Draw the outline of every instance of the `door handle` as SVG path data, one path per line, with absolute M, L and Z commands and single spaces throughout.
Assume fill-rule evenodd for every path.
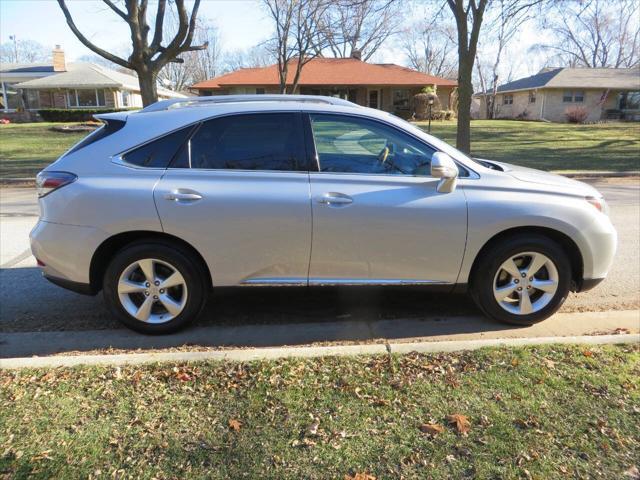
M 202 195 L 196 192 L 187 192 L 176 190 L 169 193 L 165 194 L 164 198 L 167 200 L 174 201 L 178 203 L 189 203 L 197 201 L 203 199 Z
M 353 203 L 353 199 L 349 196 L 341 193 L 332 192 L 328 192 L 319 197 L 317 200 L 318 203 L 331 206 L 332 205 L 338 206 L 339 205 L 347 205 Z

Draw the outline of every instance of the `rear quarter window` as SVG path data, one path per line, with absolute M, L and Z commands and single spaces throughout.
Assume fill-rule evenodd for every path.
M 152 141 L 123 154 L 122 158 L 126 163 L 141 167 L 152 168 L 167 168 L 178 151 L 187 140 L 193 129 L 191 125 L 190 127 L 184 128 Z

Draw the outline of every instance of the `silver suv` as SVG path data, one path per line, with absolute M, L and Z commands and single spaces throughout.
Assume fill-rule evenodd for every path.
M 452 291 L 467 288 L 483 312 L 493 319 L 527 326 L 551 316 L 563 303 L 569 292 L 591 289 L 606 276 L 616 249 L 616 235 L 601 194 L 588 185 L 559 176 L 497 162 L 473 159 L 393 115 L 329 97 L 256 95 L 200 98 L 159 102 L 138 112 L 96 115 L 104 124 L 37 176 L 41 218 L 31 234 L 32 250 L 46 279 L 74 291 L 91 294 L 102 290 L 109 309 L 126 325 L 143 333 L 169 333 L 198 317 L 212 288 L 223 286 L 418 285 Z

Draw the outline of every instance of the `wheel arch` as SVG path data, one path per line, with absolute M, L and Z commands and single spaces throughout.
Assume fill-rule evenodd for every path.
M 571 265 L 572 275 L 572 291 L 579 291 L 583 280 L 584 262 L 582 254 L 578 246 L 572 238 L 566 234 L 552 228 L 533 226 L 526 227 L 516 227 L 501 231 L 489 239 L 481 248 L 476 255 L 469 272 L 469 284 L 473 283 L 474 276 L 480 260 L 495 245 L 514 235 L 526 234 L 533 235 L 542 235 L 557 243 L 566 253 Z
M 90 267 L 90 282 L 91 290 L 96 292 L 102 289 L 103 278 L 106 270 L 111 260 L 117 252 L 131 243 L 143 240 L 156 241 L 160 241 L 178 246 L 190 252 L 199 262 L 206 273 L 209 280 L 209 288 L 212 284 L 212 278 L 210 270 L 204 258 L 197 249 L 187 242 L 175 236 L 162 232 L 144 231 L 130 231 L 117 234 L 110 237 L 101 243 L 92 256 Z

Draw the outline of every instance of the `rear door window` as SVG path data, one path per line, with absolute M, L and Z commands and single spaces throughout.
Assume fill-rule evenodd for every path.
M 260 113 L 227 116 L 204 121 L 172 165 L 174 167 L 201 169 L 258 170 L 265 171 L 307 171 L 307 166 L 302 127 L 302 116 L 298 113 Z

